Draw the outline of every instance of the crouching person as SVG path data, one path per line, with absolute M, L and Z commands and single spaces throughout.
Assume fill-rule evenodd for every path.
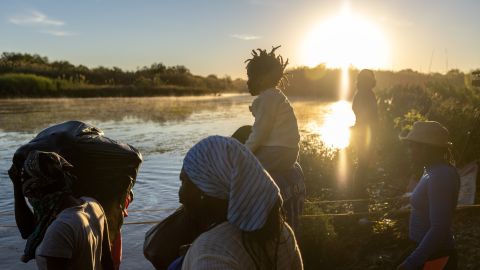
M 302 261 L 294 233 L 284 220 L 282 213 L 282 199 L 279 189 L 272 179 L 255 157 L 246 147 L 234 139 L 218 136 L 212 136 L 201 141 L 191 148 L 185 157 L 180 178 L 182 183 L 179 193 L 180 200 L 188 214 L 197 222 L 204 232 L 194 241 L 185 256 L 181 268 L 185 270 L 192 269 L 303 269 Z
M 52 152 L 31 151 L 25 161 L 22 169 L 18 169 L 14 164 L 8 172 L 14 186 L 15 206 L 15 217 L 17 225 L 23 238 L 28 240 L 21 261 L 26 262 L 36 258 L 38 269 L 101 269 L 108 270 L 113 268 L 108 237 L 108 229 L 104 211 L 98 202 L 91 198 L 85 197 L 76 198 L 71 195 L 71 185 L 75 178 L 70 172 L 72 165 L 59 155 Z M 28 206 L 25 196 L 33 209 L 33 213 Z

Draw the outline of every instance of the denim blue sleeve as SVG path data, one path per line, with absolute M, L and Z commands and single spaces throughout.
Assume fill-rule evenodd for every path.
M 406 260 L 407 269 L 416 269 L 422 266 L 427 260 L 436 250 L 440 246 L 451 238 L 451 226 L 454 212 L 457 202 L 455 192 L 458 192 L 459 179 L 457 174 L 450 170 L 438 170 L 431 173 L 428 185 L 428 196 L 429 212 L 430 228 L 421 241 L 418 246 Z

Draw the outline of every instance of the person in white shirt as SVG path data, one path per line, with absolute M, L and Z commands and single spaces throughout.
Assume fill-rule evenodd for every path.
M 246 61 L 246 66 L 248 78 L 247 85 L 252 96 L 258 96 L 250 106 L 250 110 L 255 118 L 251 135 L 250 135 L 245 144 L 255 155 L 267 171 L 275 171 L 289 169 L 296 161 L 298 156 L 300 135 L 298 129 L 297 120 L 293 109 L 288 99 L 279 88 L 284 85 L 285 75 L 284 70 L 288 63 L 288 60 L 284 61 L 281 55 L 275 55 L 275 52 L 280 46 L 272 48 L 270 52 L 260 49 L 252 51 L 252 58 Z

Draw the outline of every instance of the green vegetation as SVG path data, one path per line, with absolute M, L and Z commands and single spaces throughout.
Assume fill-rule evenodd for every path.
M 362 215 L 312 216 L 302 216 L 300 233 L 297 235 L 302 254 L 305 269 L 338 269 L 361 270 L 366 269 L 375 270 L 394 269 L 398 259 L 409 245 L 407 238 L 408 232 L 408 212 L 401 212 L 387 216 L 377 215 L 369 216 L 370 222 L 362 224 L 358 222 Z M 453 227 L 459 259 L 458 269 L 467 270 L 479 269 L 478 251 L 479 245 L 477 240 L 480 235 L 480 231 L 477 225 L 480 220 L 480 208 L 465 208 L 457 211 L 454 221 Z
M 372 185 L 380 183 L 385 187 L 389 187 L 398 194 L 403 190 L 409 177 L 417 172 L 418 168 L 411 168 L 405 152 L 405 148 L 398 139 L 399 134 L 407 132 L 415 121 L 428 119 L 438 121 L 445 125 L 449 130 L 453 144 L 452 151 L 458 167 L 480 158 L 480 88 L 472 86 L 470 75 L 456 70 L 452 70 L 446 74 L 423 74 L 408 69 L 400 72 L 376 71 L 377 86 L 374 90 L 377 96 L 380 124 L 376 145 L 377 153 L 372 174 Z M 302 139 L 300 160 L 306 175 L 309 197 L 332 199 L 342 195 L 337 188 L 338 184 L 336 172 L 339 156 L 339 152 L 323 146 L 318 135 L 308 135 Z M 311 69 L 303 68 L 291 70 L 290 86 L 285 90 L 289 95 L 301 93 L 324 99 L 336 99 L 341 71 L 326 69 L 323 65 Z M 353 168 L 355 166 L 353 158 L 355 149 L 347 148 L 347 167 Z M 358 70 L 350 69 L 350 89 L 349 96 L 353 96 L 355 78 Z M 303 93 L 301 89 L 307 89 Z
M 418 179 L 422 169 L 411 165 L 408 160 L 405 147 L 398 138 L 399 133 L 407 132 L 415 121 L 428 119 L 439 121 L 449 129 L 453 144 L 452 150 L 458 169 L 470 162 L 480 159 L 480 88 L 473 87 L 470 75 L 454 70 L 444 75 L 438 74 L 423 74 L 409 70 L 397 72 L 375 71 L 378 83 L 374 91 L 377 96 L 380 124 L 376 145 L 377 153 L 371 173 L 368 191 L 369 195 L 369 221 L 363 225 L 358 222 L 363 215 L 351 214 L 354 201 L 327 202 L 323 200 L 338 200 L 347 199 L 347 187 L 355 166 L 355 149 L 350 147 L 345 150 L 347 169 L 346 176 L 347 182 L 340 186 L 337 174 L 340 151 L 330 149 L 323 145 L 318 135 L 305 135 L 301 140 L 300 162 L 305 173 L 307 192 L 307 200 L 301 230 L 298 236 L 306 269 L 394 269 L 396 261 L 407 246 L 408 213 L 398 213 L 399 199 L 394 198 L 405 192 L 408 180 L 412 177 Z M 305 95 L 336 100 L 341 70 L 328 70 L 321 66 L 313 69 L 302 68 L 291 71 L 292 76 L 290 88 L 286 90 L 290 95 L 305 90 Z M 457 211 L 454 223 L 454 229 L 459 257 L 459 269 L 479 269 L 480 265 L 477 251 L 480 231 L 474 224 L 479 222 L 479 207 Z M 358 71 L 349 70 L 351 86 Z M 477 184 L 476 203 L 480 203 L 480 189 Z M 295 74 L 301 75 L 295 78 Z
M 34 54 L 9 53 L 5 52 L 0 56 L 0 98 L 19 97 L 96 97 L 177 95 L 189 95 L 219 93 L 227 90 L 234 91 L 243 91 L 245 87 L 244 81 L 239 79 L 233 80 L 228 76 L 220 78 L 215 75 L 210 75 L 205 77 L 194 75 L 184 66 L 166 66 L 161 63 L 155 63 L 148 67 L 143 67 L 134 71 L 125 71 L 117 67 L 110 68 L 102 67 L 90 68 L 80 65 L 76 66 L 66 61 L 49 61 L 47 57 L 44 57 Z
M 31 91 L 37 91 L 41 93 L 39 94 L 49 91 L 57 91 L 57 86 L 54 80 L 48 78 L 30 74 L 4 74 L 0 76 L 0 84 L 2 87 L 2 93 L 7 96 L 12 94 L 18 91 L 22 94 L 27 93 Z

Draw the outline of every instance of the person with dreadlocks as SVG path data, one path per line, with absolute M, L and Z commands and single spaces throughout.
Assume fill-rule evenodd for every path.
M 280 46 L 272 48 L 270 52 L 260 49 L 252 50 L 252 58 L 246 60 L 247 66 L 246 66 L 248 78 L 247 84 L 249 91 L 252 96 L 258 96 L 250 106 L 250 110 L 255 118 L 252 131 L 245 144 L 255 155 L 267 171 L 274 171 L 288 169 L 292 167 L 296 161 L 298 156 L 300 135 L 298 129 L 297 120 L 290 102 L 281 90 L 285 85 L 286 77 L 284 72 L 289 60 L 284 61 L 281 55 L 276 55 L 275 52 Z
M 180 176 L 181 186 L 179 193 L 179 199 L 188 215 L 202 228 L 203 233 L 194 241 L 184 258 L 182 270 L 231 269 L 279 269 L 292 270 L 303 269 L 302 261 L 297 243 L 293 231 L 284 220 L 281 208 L 283 200 L 278 187 L 251 152 L 243 145 L 235 139 L 219 136 L 210 136 L 200 141 L 189 150 L 184 159 Z
M 20 170 L 13 164 L 9 171 L 9 175 L 14 185 L 15 215 L 16 222 L 22 237 L 27 240 L 22 261 L 27 262 L 35 258 L 39 269 L 86 269 L 90 270 L 103 269 L 113 269 L 108 237 L 108 230 L 104 211 L 98 202 L 91 198 L 87 197 L 76 198 L 72 196 L 71 187 L 75 178 L 71 173 L 72 165 L 59 155 L 52 152 L 30 151 Z M 26 197 L 33 209 L 33 214 L 24 198 Z

